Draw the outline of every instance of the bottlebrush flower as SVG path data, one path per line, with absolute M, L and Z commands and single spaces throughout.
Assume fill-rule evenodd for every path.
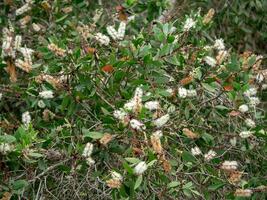
M 143 90 L 139 87 L 137 87 L 135 91 L 134 97 L 128 102 L 124 105 L 124 109 L 128 111 L 132 111 L 136 114 L 140 112 L 142 108 L 142 102 Z
M 233 194 L 237 197 L 250 197 L 253 193 L 254 192 L 250 189 L 236 189 L 235 193 Z
M 141 122 L 135 119 L 131 119 L 133 120 L 130 120 L 130 126 L 134 129 L 138 131 L 141 131 L 146 129 L 145 125 Z
M 126 27 L 126 23 L 122 21 L 119 26 L 118 31 L 118 40 L 123 40 L 123 39 L 125 35 Z
M 101 33 L 97 33 L 95 36 L 95 39 L 102 45 L 108 46 L 110 42 L 110 41 L 109 37 Z
M 195 148 L 191 148 L 191 151 L 192 155 L 197 156 L 197 155 L 201 155 L 202 153 L 199 147 L 197 146 L 193 147 Z
M 169 114 L 165 114 L 167 115 L 164 115 L 161 117 L 155 120 L 154 120 L 153 124 L 158 128 L 162 127 L 163 126 L 168 122 L 170 118 Z
M 179 89 L 178 87 L 178 94 L 180 98 L 186 98 L 187 96 L 187 89 L 185 88 L 180 87 Z
M 12 146 L 10 144 L 6 143 L 1 143 L 0 146 L 0 154 L 6 155 L 8 152 L 12 151 Z
M 2 92 L 1 94 L 0 92 L 0 102 L 3 96 Z
M 82 156 L 86 158 L 91 157 L 93 150 L 93 144 L 89 142 L 85 145 L 85 147 L 83 151 Z
M 187 18 L 184 24 L 183 29 L 185 32 L 189 31 L 190 29 L 195 27 L 196 23 L 192 18 Z
M 204 57 L 204 61 L 209 65 L 212 67 L 216 66 L 217 62 L 215 59 L 209 56 L 205 56 L 207 57 Z
M 153 150 L 158 154 L 161 154 L 163 150 L 161 143 L 161 140 L 160 139 L 162 134 L 160 134 L 157 132 L 156 132 L 152 134 L 150 140 L 151 138 L 151 142 Z
M 42 98 L 47 99 L 55 98 L 54 97 L 53 91 L 49 90 L 47 90 L 45 91 L 39 92 L 39 96 Z
M 159 109 L 160 105 L 158 101 L 150 101 L 146 102 L 144 106 L 146 106 L 144 107 L 151 111 Z
M 55 55 L 63 57 L 66 55 L 66 50 L 63 49 L 57 46 L 56 44 L 52 43 L 50 44 L 49 44 L 47 48 L 55 54 Z
M 240 112 L 245 113 L 249 110 L 249 109 L 248 105 L 244 104 L 242 105 L 240 105 L 238 109 Z
M 185 96 L 189 97 L 193 97 L 197 96 L 197 91 L 193 89 L 189 89 L 191 90 L 187 90 L 187 95 Z
M 253 132 L 251 131 L 243 131 L 241 132 L 240 132 L 239 136 L 242 138 L 247 138 L 252 136 L 253 134 Z
M 203 24 L 208 24 L 212 19 L 215 13 L 215 11 L 212 7 L 208 12 L 203 18 Z
M 90 157 L 89 157 L 87 158 L 86 159 L 86 163 L 90 166 L 95 164 L 95 160 Z
M 15 37 L 14 48 L 14 49 L 18 50 L 21 46 L 22 40 L 22 36 L 18 35 Z
M 30 10 L 31 10 L 31 3 L 27 3 L 25 4 L 21 7 L 15 11 L 16 16 L 17 16 L 21 15 Z
M 115 110 L 113 113 L 113 115 L 116 119 L 121 120 L 119 121 L 125 125 L 127 125 L 129 122 L 129 117 L 127 113 L 122 109 L 118 110 Z
M 204 154 L 204 159 L 207 161 L 209 161 L 213 159 L 217 154 L 215 151 L 211 150 L 209 150 L 208 153 Z
M 29 112 L 27 111 L 23 113 L 22 116 L 22 121 L 25 126 L 28 126 L 29 125 L 31 121 L 31 117 Z
M 238 165 L 237 161 L 224 161 L 221 166 L 220 168 L 224 170 L 229 171 L 237 170 L 238 166 Z
M 256 95 L 257 93 L 257 89 L 255 88 L 250 88 L 244 92 L 244 95 L 247 97 L 251 97 Z
M 122 181 L 123 180 L 123 176 L 119 173 L 115 171 L 112 171 L 111 174 L 112 178 L 115 179 Z
M 220 50 L 218 53 L 218 55 L 216 57 L 217 64 L 219 65 L 225 60 L 228 55 L 228 51 L 224 50 Z
M 119 189 L 120 188 L 122 184 L 120 180 L 112 178 L 112 179 L 107 180 L 106 182 L 107 186 L 113 189 L 115 188 Z
M 256 127 L 256 123 L 251 119 L 248 118 L 246 119 L 245 120 L 246 127 L 247 126 L 251 128 L 255 128 Z
M 140 162 L 136 165 L 134 169 L 134 173 L 137 175 L 140 175 L 144 173 L 147 169 L 147 164 L 143 161 Z
M 259 104 L 260 104 L 260 99 L 257 97 L 249 97 L 249 103 L 251 106 L 255 106 Z
M 223 39 L 216 39 L 214 43 L 214 46 L 213 47 L 218 50 L 224 50 L 225 48 L 224 42 Z

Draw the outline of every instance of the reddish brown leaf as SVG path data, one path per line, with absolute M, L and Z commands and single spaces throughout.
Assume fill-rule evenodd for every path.
M 193 81 L 193 77 L 192 76 L 188 76 L 186 77 L 181 80 L 180 81 L 181 86 L 182 85 L 186 85 L 192 82 Z
M 10 76 L 11 83 L 12 82 L 16 82 L 17 80 L 16 69 L 14 63 L 12 61 L 8 60 L 7 62 L 7 66 L 6 70 L 7 72 Z
M 233 86 L 231 85 L 227 85 L 223 86 L 224 90 L 227 91 L 232 91 L 233 90 Z
M 239 111 L 233 110 L 228 114 L 231 116 L 239 116 L 241 113 Z
M 102 71 L 107 72 L 112 72 L 114 69 L 112 65 L 106 65 L 102 67 Z

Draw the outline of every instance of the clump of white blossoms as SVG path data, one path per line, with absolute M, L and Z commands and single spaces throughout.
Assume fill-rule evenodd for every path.
M 164 115 L 161 117 L 153 121 L 153 124 L 158 128 L 162 127 L 163 126 L 168 122 L 170 118 L 169 114 L 165 114 L 167 115 Z
M 236 189 L 235 193 L 234 194 L 235 196 L 240 197 L 250 197 L 253 193 L 254 192 L 250 189 Z
M 108 46 L 110 42 L 110 38 L 107 36 L 101 33 L 97 33 L 95 36 L 95 39 L 102 45 Z
M 205 56 L 204 59 L 205 62 L 212 67 L 216 66 L 217 62 L 215 59 L 209 56 Z
M 31 10 L 33 2 L 32 0 L 26 0 L 26 3 L 21 7 L 15 11 L 16 16 L 17 16 L 21 15 L 30 10 Z
M 14 29 L 10 22 L 9 27 L 10 28 L 3 28 L 2 48 L 2 52 L 1 57 L 7 59 L 11 59 L 15 61 L 15 66 L 21 69 L 27 73 L 31 71 L 32 67 L 32 59 L 31 57 L 34 51 L 34 50 L 31 49 L 26 47 L 21 47 L 22 39 L 23 38 L 19 35 L 15 35 Z M 17 58 L 18 53 L 22 54 L 23 58 L 24 59 Z M 16 81 L 16 77 L 10 77 L 10 79 L 14 82 Z
M 195 148 L 191 148 L 191 151 L 192 155 L 197 156 L 197 155 L 201 155 L 202 153 L 199 147 L 197 146 L 193 147 Z
M 160 108 L 160 105 L 158 101 L 149 101 L 145 103 L 144 107 L 147 109 L 151 111 L 156 110 Z
M 179 89 L 178 87 L 178 94 L 180 98 L 186 98 L 187 94 L 187 89 L 185 88 L 180 87 Z
M 242 105 L 240 105 L 238 109 L 240 112 L 244 113 L 248 112 L 249 108 L 248 105 L 244 104 Z
M 133 120 L 130 120 L 130 126 L 134 129 L 138 131 L 141 131 L 146 129 L 145 125 L 141 122 L 135 119 L 131 119 Z
M 252 131 L 242 131 L 242 133 L 241 131 L 239 135 L 240 137 L 246 139 L 244 138 L 248 138 L 252 136 L 254 132 Z
M 248 118 L 246 120 L 245 118 L 245 123 L 247 127 L 254 128 L 256 127 L 256 124 L 252 119 Z
M 146 163 L 143 161 L 140 162 L 136 165 L 134 169 L 134 173 L 137 175 L 140 175 L 144 173 L 147 169 L 148 168 Z
M 114 117 L 119 120 L 122 124 L 127 125 L 129 122 L 129 117 L 128 113 L 127 113 L 122 109 L 118 110 L 115 110 L 113 114 Z
M 238 165 L 237 161 L 224 161 L 221 166 L 220 168 L 224 170 L 230 171 L 237 170 L 238 166 Z
M 54 94 L 53 91 L 49 90 L 47 90 L 45 91 L 39 92 L 39 96 L 44 99 L 49 99 L 54 98 Z
M 110 35 L 113 40 L 123 40 L 124 36 L 125 36 L 126 24 L 125 22 L 121 22 L 119 26 L 118 30 L 117 32 L 113 26 L 108 26 L 107 29 L 108 34 Z
M 215 151 L 211 150 L 209 150 L 208 153 L 204 154 L 204 159 L 207 161 L 209 161 L 213 159 L 217 154 Z
M 90 165 L 94 164 L 95 162 L 92 158 L 91 156 L 93 151 L 93 144 L 89 142 L 86 144 L 86 145 L 82 154 L 82 156 L 86 158 L 87 164 Z
M 31 117 L 29 112 L 27 111 L 23 113 L 22 116 L 22 121 L 25 126 L 28 127 L 28 125 L 29 125 L 31 121 Z
M 225 48 L 224 42 L 223 39 L 216 39 L 214 43 L 214 46 L 213 47 L 218 50 L 221 51 L 219 50 L 224 50 Z
M 10 144 L 6 143 L 2 143 L 1 145 L 0 143 L 0 154 L 1 154 L 5 155 L 11 151 L 12 151 L 12 146 Z
M 178 94 L 180 98 L 193 97 L 197 96 L 197 91 L 194 89 L 188 89 L 181 87 L 179 87 L 178 90 Z
M 250 88 L 244 92 L 244 95 L 247 97 L 251 97 L 256 95 L 257 93 L 257 89 L 253 87 L 251 88 Z
M 4 94 L 0 93 L 0 101 L 2 99 L 3 95 Z
M 257 97 L 249 97 L 249 103 L 251 106 L 255 106 L 259 104 L 260 104 L 260 99 Z
M 184 24 L 183 29 L 185 32 L 189 31 L 190 29 L 195 27 L 196 23 L 196 21 L 195 21 L 191 18 L 187 18 Z
M 142 102 L 143 90 L 139 87 L 137 87 L 134 94 L 134 97 L 127 102 L 124 106 L 124 109 L 128 111 L 133 111 L 135 113 L 139 113 L 142 108 Z

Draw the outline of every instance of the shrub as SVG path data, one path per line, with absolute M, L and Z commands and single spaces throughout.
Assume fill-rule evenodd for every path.
M 83 1 L 67 1 L 63 3 L 43 1 L 34 3 L 30 0 L 25 4 L 5 0 L 3 14 L 9 13 L 9 18 L 4 18 L 1 66 L 1 89 L 0 113 L 1 133 L 0 139 L 1 165 L 1 193 L 4 198 L 12 198 L 83 199 L 175 199 L 179 198 L 192 199 L 234 199 L 251 195 L 253 199 L 264 199 L 266 188 L 266 134 L 264 124 L 264 111 L 258 107 L 261 99 L 256 95 L 267 86 L 264 82 L 265 71 L 260 68 L 262 56 L 246 52 L 240 55 L 227 48 L 227 43 L 220 39 L 210 42 L 206 36 L 212 16 L 212 12 L 204 16 L 194 13 L 180 20 L 169 19 L 164 15 L 159 15 L 168 7 L 169 1 L 146 1 L 126 0 L 123 4 L 105 12 L 105 7 Z

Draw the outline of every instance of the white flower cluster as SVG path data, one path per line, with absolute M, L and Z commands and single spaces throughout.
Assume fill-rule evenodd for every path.
M 110 41 L 109 37 L 101 33 L 97 33 L 95 36 L 95 39 L 102 45 L 108 46 L 110 42 Z
M 124 36 L 125 36 L 126 24 L 125 22 L 121 22 L 119 26 L 118 30 L 117 32 L 113 26 L 108 26 L 107 29 L 108 34 L 110 35 L 113 40 L 123 40 Z
M 140 175 L 144 173 L 147 169 L 148 168 L 146 163 L 143 161 L 140 162 L 136 165 L 134 169 L 134 173 L 137 175 Z
M 180 98 L 193 97 L 197 96 L 197 94 L 196 90 L 192 89 L 188 89 L 181 87 L 179 88 L 178 89 L 178 94 Z
M 170 118 L 169 114 L 165 114 L 167 115 L 164 115 L 157 119 L 153 121 L 153 124 L 158 128 L 159 128 L 163 126 L 168 122 Z
M 10 144 L 6 143 L 1 143 L 0 146 L 0 153 L 4 155 L 5 155 L 9 152 L 12 151 L 12 146 Z
M 212 67 L 216 66 L 217 63 L 216 59 L 213 58 L 209 56 L 205 56 L 204 59 L 205 62 Z
M 214 46 L 213 47 L 219 51 L 224 50 L 225 50 L 225 47 L 223 39 L 216 39 L 214 43 Z
M 92 158 L 91 156 L 93 152 L 93 144 L 89 142 L 86 144 L 86 145 L 82 154 L 82 156 L 86 158 L 86 161 L 88 165 L 93 165 L 95 162 Z
M 32 59 L 31 57 L 34 51 L 34 50 L 31 49 L 26 47 L 21 47 L 22 39 L 23 38 L 19 35 L 15 35 L 14 30 L 14 29 L 10 24 L 9 29 L 4 27 L 3 32 L 3 36 L 2 51 L 2 55 L 1 53 L 2 58 L 9 57 L 13 57 L 11 58 L 15 59 L 15 65 L 21 69 L 27 72 L 29 72 L 31 69 L 32 63 Z M 19 52 L 22 54 L 23 58 L 23 60 L 18 58 L 16 58 L 16 53 Z
M 49 99 L 54 98 L 54 95 L 53 91 L 49 90 L 44 90 L 46 91 L 39 92 L 39 96 L 44 99 Z
M 248 105 L 244 104 L 242 105 L 240 105 L 238 109 L 240 112 L 244 113 L 248 112 L 249 108 Z
M 124 22 L 122 21 L 119 26 L 118 30 L 117 32 L 113 26 L 107 26 L 107 32 L 113 40 L 123 40 L 124 36 L 125 36 L 126 26 L 126 22 Z M 95 39 L 102 45 L 108 46 L 110 42 L 110 38 L 107 36 L 101 33 L 97 33 L 95 36 Z
M 130 122 L 130 126 L 134 129 L 138 131 L 141 131 L 146 129 L 145 125 L 141 122 L 135 119 L 131 119 Z
M 156 110 L 160 108 L 160 105 L 158 101 L 149 101 L 145 103 L 144 107 L 147 109 L 151 111 Z
M 32 6 L 31 8 L 33 1 L 31 0 L 26 0 L 26 3 L 21 7 L 15 11 L 16 16 L 17 16 L 21 15 L 30 10 L 31 10 Z
M 191 148 L 191 151 L 192 155 L 197 156 L 197 155 L 201 155 L 202 153 L 199 147 L 197 146 L 193 147 L 195 148 Z
M 250 118 L 246 118 L 245 121 L 246 126 L 250 128 L 255 128 L 256 127 L 256 123 L 251 119 Z
M 138 131 L 141 131 L 146 129 L 145 125 L 141 122 L 136 119 L 130 119 L 128 112 L 132 112 L 136 114 L 138 114 L 141 110 L 143 106 L 142 100 L 143 94 L 143 90 L 139 87 L 137 87 L 134 94 L 133 98 L 128 101 L 123 107 L 123 109 L 115 110 L 113 114 L 114 117 L 119 120 L 125 125 L 127 125 L 130 121 L 130 127 Z M 169 120 L 170 118 L 169 114 L 166 114 L 154 120 L 153 123 L 157 128 L 159 128 L 166 124 Z M 149 101 L 144 104 L 145 108 L 151 111 L 154 111 L 159 109 L 161 104 L 157 101 Z
M 251 106 L 255 106 L 259 104 L 260 102 L 260 100 L 257 96 L 256 98 L 257 93 L 257 89 L 255 87 L 251 87 L 253 88 L 250 88 L 243 93 L 245 97 L 246 95 L 247 99 L 248 97 L 249 103 Z
M 187 18 L 184 24 L 183 29 L 185 32 L 189 31 L 190 29 L 195 27 L 196 23 L 196 21 L 195 21 L 191 18 Z
M 217 154 L 215 151 L 211 150 L 209 150 L 208 153 L 204 154 L 204 159 L 207 161 L 209 161 L 213 159 Z
M 123 176 L 119 173 L 115 171 L 112 171 L 111 173 L 111 177 L 114 179 L 121 181 L 123 180 Z
M 254 132 L 252 131 L 242 131 L 242 133 L 241 131 L 239 135 L 240 137 L 246 139 L 244 138 L 248 138 L 252 136 Z
M 2 92 L 1 94 L 0 92 L 0 102 L 3 96 Z
M 25 126 L 28 127 L 31 121 L 31 117 L 29 112 L 27 111 L 23 113 L 22 116 L 22 121 Z
M 221 169 L 229 171 L 236 170 L 237 170 L 238 166 L 238 165 L 237 161 L 224 161 L 221 166 Z

